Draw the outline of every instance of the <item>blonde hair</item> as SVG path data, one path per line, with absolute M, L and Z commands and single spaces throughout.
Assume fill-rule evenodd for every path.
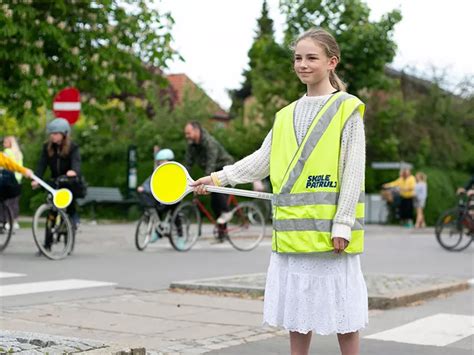
M 14 157 L 15 161 L 17 162 L 21 162 L 23 159 L 23 155 L 15 137 L 13 136 L 6 136 L 4 139 L 4 140 L 9 142 L 10 146 L 9 148 L 12 150 Z
M 417 181 L 419 181 L 426 182 L 427 180 L 427 175 L 425 173 L 421 172 L 417 172 L 416 177 Z
M 319 28 L 312 28 L 302 34 L 296 39 L 291 47 L 293 51 L 296 46 L 300 41 L 304 39 L 309 38 L 313 40 L 325 50 L 325 54 L 330 58 L 335 56 L 340 63 L 341 58 L 340 49 L 334 37 L 328 32 L 323 29 Z M 346 91 L 346 84 L 339 78 L 334 69 L 329 74 L 329 79 L 332 86 L 338 90 L 342 91 Z

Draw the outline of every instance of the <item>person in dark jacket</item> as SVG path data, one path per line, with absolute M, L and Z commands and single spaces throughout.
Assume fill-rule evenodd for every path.
M 199 122 L 195 121 L 190 121 L 185 125 L 184 134 L 188 143 L 185 158 L 185 166 L 189 172 L 193 165 L 196 164 L 203 169 L 207 176 L 212 172 L 222 169 L 225 165 L 229 165 L 235 162 L 233 158 L 218 141 L 203 128 Z M 229 209 L 227 205 L 227 195 L 215 193 L 211 193 L 211 206 L 217 220 L 217 223 L 221 225 L 219 229 L 218 241 L 222 242 L 225 236 L 223 231 L 225 230 L 225 225 L 230 216 Z
M 61 187 L 65 187 L 70 188 L 74 196 L 75 187 L 79 184 L 81 171 L 81 159 L 78 145 L 71 141 L 70 136 L 71 128 L 67 120 L 60 118 L 56 118 L 47 124 L 48 141 L 42 147 L 40 158 L 35 171 L 35 175 L 42 178 L 48 166 L 51 173 L 52 180 L 64 175 L 70 178 L 72 182 L 68 184 L 70 186 L 56 186 L 56 188 Z M 76 212 L 76 207 L 73 199 L 66 211 L 71 218 L 74 230 L 76 228 L 79 218 Z M 33 180 L 31 184 L 33 188 L 38 187 L 38 183 Z

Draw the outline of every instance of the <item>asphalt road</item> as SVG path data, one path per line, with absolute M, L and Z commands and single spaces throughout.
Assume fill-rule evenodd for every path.
M 134 243 L 134 224 L 106 224 L 92 225 L 84 223 L 78 232 L 75 253 L 63 261 L 52 261 L 35 255 L 36 249 L 30 230 L 22 229 L 14 235 L 9 246 L 0 256 L 0 307 L 15 307 L 27 308 L 31 305 L 47 304 L 59 301 L 70 301 L 121 294 L 129 290 L 153 291 L 167 289 L 171 281 L 178 281 L 250 273 L 265 272 L 271 251 L 270 239 L 265 239 L 258 248 L 250 252 L 238 252 L 229 244 L 210 244 L 211 239 L 202 238 L 190 252 L 180 253 L 173 250 L 167 240 L 160 240 L 142 252 L 136 249 Z M 362 332 L 362 354 L 471 354 L 473 347 L 473 289 L 420 303 L 413 306 L 386 311 L 370 311 L 370 326 Z M 362 266 L 365 273 L 409 274 L 454 277 L 473 280 L 473 246 L 460 253 L 445 252 L 437 243 L 431 229 L 421 230 L 409 230 L 397 227 L 368 226 L 366 236 L 366 250 L 362 258 Z M 278 336 L 268 339 L 218 350 L 218 354 L 288 354 L 287 336 Z M 335 336 L 315 336 L 312 343 L 312 353 L 330 354 L 339 353 Z M 14 296 L 1 297 L 7 288 Z M 440 339 L 443 345 L 432 345 Z M 49 292 L 36 292 L 42 287 Z

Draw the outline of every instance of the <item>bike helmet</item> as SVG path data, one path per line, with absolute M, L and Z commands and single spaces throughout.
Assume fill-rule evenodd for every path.
M 62 133 L 65 135 L 69 134 L 71 130 L 69 123 L 66 119 L 62 118 L 56 118 L 48 123 L 47 126 L 47 132 L 48 134 L 55 133 Z
M 156 161 L 171 160 L 175 159 L 174 158 L 174 154 L 172 150 L 170 149 L 161 149 L 160 151 L 156 153 L 155 158 Z

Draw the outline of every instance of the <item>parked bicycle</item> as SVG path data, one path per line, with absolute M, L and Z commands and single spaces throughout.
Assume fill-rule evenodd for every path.
M 3 199 L 0 199 L 0 252 L 6 249 L 7 246 L 13 233 L 13 217 L 12 213 L 10 209 Z
M 445 249 L 451 251 L 461 251 L 467 248 L 473 242 L 474 236 L 474 195 L 469 196 L 465 193 L 460 193 L 457 207 L 448 210 L 442 213 L 436 224 L 435 231 L 438 243 Z
M 140 204 L 143 209 L 143 213 L 138 221 L 135 233 L 135 244 L 138 250 L 143 251 L 151 243 L 153 243 L 163 238 L 169 238 L 171 242 L 171 237 L 172 233 L 182 234 L 182 226 L 179 219 L 174 220 L 178 225 L 172 228 L 173 215 L 174 209 L 161 205 L 154 200 L 153 196 L 146 193 L 139 193 L 138 196 Z M 174 248 L 176 249 L 175 245 L 171 243 Z
M 53 197 L 51 193 L 47 193 L 46 203 L 39 206 L 34 215 L 32 228 L 34 240 L 39 250 L 43 255 L 52 260 L 57 260 L 62 259 L 71 254 L 74 248 L 75 238 L 75 229 L 69 216 L 64 209 L 60 209 L 55 206 L 53 202 Z M 56 188 L 62 187 L 71 183 L 74 178 L 61 176 L 55 179 L 54 184 Z
M 251 202 L 246 202 L 238 203 L 234 195 L 229 195 L 228 202 L 228 206 L 232 208 L 230 212 L 231 216 L 228 222 L 224 225 L 217 224 L 217 222 L 199 199 L 195 197 L 190 201 L 182 203 L 175 211 L 173 216 L 174 226 L 177 218 L 181 222 L 183 231 L 182 235 L 171 233 L 170 240 L 176 250 L 182 251 L 186 251 L 190 250 L 202 234 L 203 224 L 201 213 L 206 217 L 213 226 L 213 235 L 216 239 L 223 235 L 235 249 L 242 251 L 249 251 L 257 247 L 265 235 L 266 226 L 264 216 L 259 207 L 255 204 Z

